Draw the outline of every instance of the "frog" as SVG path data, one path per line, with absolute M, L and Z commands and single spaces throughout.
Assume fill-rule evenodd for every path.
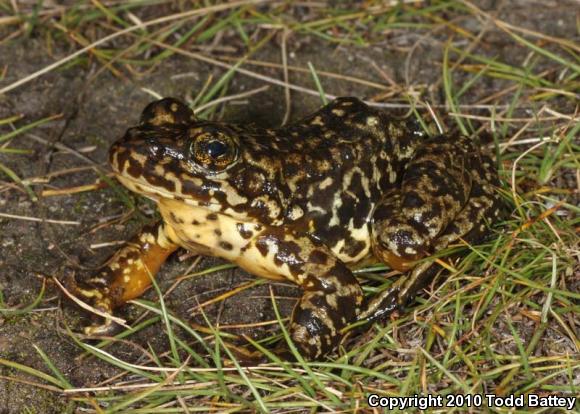
M 215 256 L 230 261 L 253 275 L 275 281 L 291 281 L 304 291 L 295 307 L 287 330 L 299 353 L 308 360 L 323 359 L 336 349 L 349 325 L 383 320 L 396 311 L 403 310 L 440 270 L 435 255 L 455 243 L 478 243 L 490 235 L 490 226 L 500 218 L 500 202 L 497 193 L 498 175 L 491 158 L 482 152 L 477 140 L 456 133 L 429 135 L 414 121 L 394 117 L 353 97 L 340 97 L 300 120 L 276 129 L 199 119 L 188 105 L 173 97 L 152 102 L 143 110 L 139 122 L 110 146 L 109 161 L 116 178 L 126 188 L 155 202 L 162 219 L 146 227 L 111 257 L 101 272 L 76 288 L 78 294 L 106 314 L 144 293 L 166 259 L 180 247 L 197 254 Z M 382 263 L 402 274 L 391 286 L 374 297 L 366 298 L 353 270 L 362 263 Z M 86 328 L 86 333 L 92 336 L 109 332 L 113 323 L 109 320 Z

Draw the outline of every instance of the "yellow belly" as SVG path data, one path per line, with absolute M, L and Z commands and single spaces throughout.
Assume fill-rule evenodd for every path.
M 253 242 L 265 227 L 257 223 L 239 220 L 223 214 L 219 214 L 205 208 L 187 205 L 176 200 L 168 199 L 161 199 L 158 203 L 159 209 L 164 221 L 168 225 L 167 230 L 168 236 L 184 248 L 198 253 L 220 257 L 235 263 L 247 271 L 258 276 L 274 280 L 280 280 L 291 278 L 288 270 L 275 265 L 269 254 L 265 257 L 258 251 Z

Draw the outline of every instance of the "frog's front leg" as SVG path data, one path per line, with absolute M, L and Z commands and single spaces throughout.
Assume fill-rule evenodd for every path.
M 76 293 L 90 300 L 97 309 L 110 314 L 114 308 L 119 306 L 130 300 L 140 296 L 152 284 L 151 277 L 155 276 L 161 266 L 170 254 L 176 250 L 178 246 L 171 241 L 162 222 L 158 222 L 154 225 L 144 227 L 140 233 L 134 237 L 109 260 L 102 271 L 96 276 L 86 281 L 86 286 L 77 285 L 75 289 Z M 108 333 L 112 327 L 111 321 L 107 320 L 104 324 L 95 325 L 85 328 L 85 333 L 91 335 Z
M 299 285 L 305 292 L 294 309 L 290 326 L 290 334 L 302 355 L 308 359 L 320 358 L 335 348 L 341 339 L 341 329 L 356 320 L 363 301 L 363 293 L 355 277 L 345 264 L 333 255 L 330 249 L 315 240 L 305 233 L 294 231 L 286 226 L 267 228 L 256 235 L 247 246 L 243 248 L 243 253 L 236 261 L 240 266 L 257 275 L 272 279 L 287 279 Z
M 497 175 L 489 159 L 481 156 L 472 141 L 464 137 L 452 138 L 440 136 L 428 140 L 417 152 L 414 158 L 408 165 L 404 174 L 401 187 L 388 193 L 377 206 L 373 216 L 372 239 L 375 255 L 397 270 L 409 272 L 394 283 L 392 287 L 371 300 L 359 316 L 360 320 L 370 321 L 382 318 L 407 304 L 424 287 L 429 283 L 440 269 L 429 256 L 461 238 L 471 243 L 479 241 L 487 232 L 486 223 L 498 218 L 499 212 L 499 202 L 492 185 L 497 183 Z M 417 264 L 417 259 L 425 259 Z

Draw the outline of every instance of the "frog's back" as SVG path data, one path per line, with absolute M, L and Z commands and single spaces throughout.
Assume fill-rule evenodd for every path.
M 356 262 L 367 256 L 370 250 L 369 224 L 374 206 L 388 189 L 394 185 L 405 162 L 411 157 L 418 139 L 405 130 L 401 122 L 390 119 L 382 112 L 374 109 L 355 98 L 340 98 L 297 123 L 272 131 L 268 145 L 279 158 L 277 163 L 282 176 L 281 180 L 283 191 L 287 196 L 284 223 L 301 227 L 323 242 L 344 262 Z

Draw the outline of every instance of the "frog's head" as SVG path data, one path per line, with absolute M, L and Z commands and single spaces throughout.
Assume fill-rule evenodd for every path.
M 250 134 L 245 134 L 238 128 L 224 124 L 200 120 L 195 117 L 193 111 L 183 103 L 173 98 L 165 98 L 148 105 L 143 112 L 138 126 L 128 129 L 124 136 L 112 145 L 109 153 L 111 166 L 122 184 L 132 190 L 155 200 L 166 199 L 175 199 L 190 205 L 203 207 L 240 218 L 250 217 L 272 222 L 282 218 L 284 202 L 279 184 L 279 160 L 272 156 L 271 149 L 261 143 Z

